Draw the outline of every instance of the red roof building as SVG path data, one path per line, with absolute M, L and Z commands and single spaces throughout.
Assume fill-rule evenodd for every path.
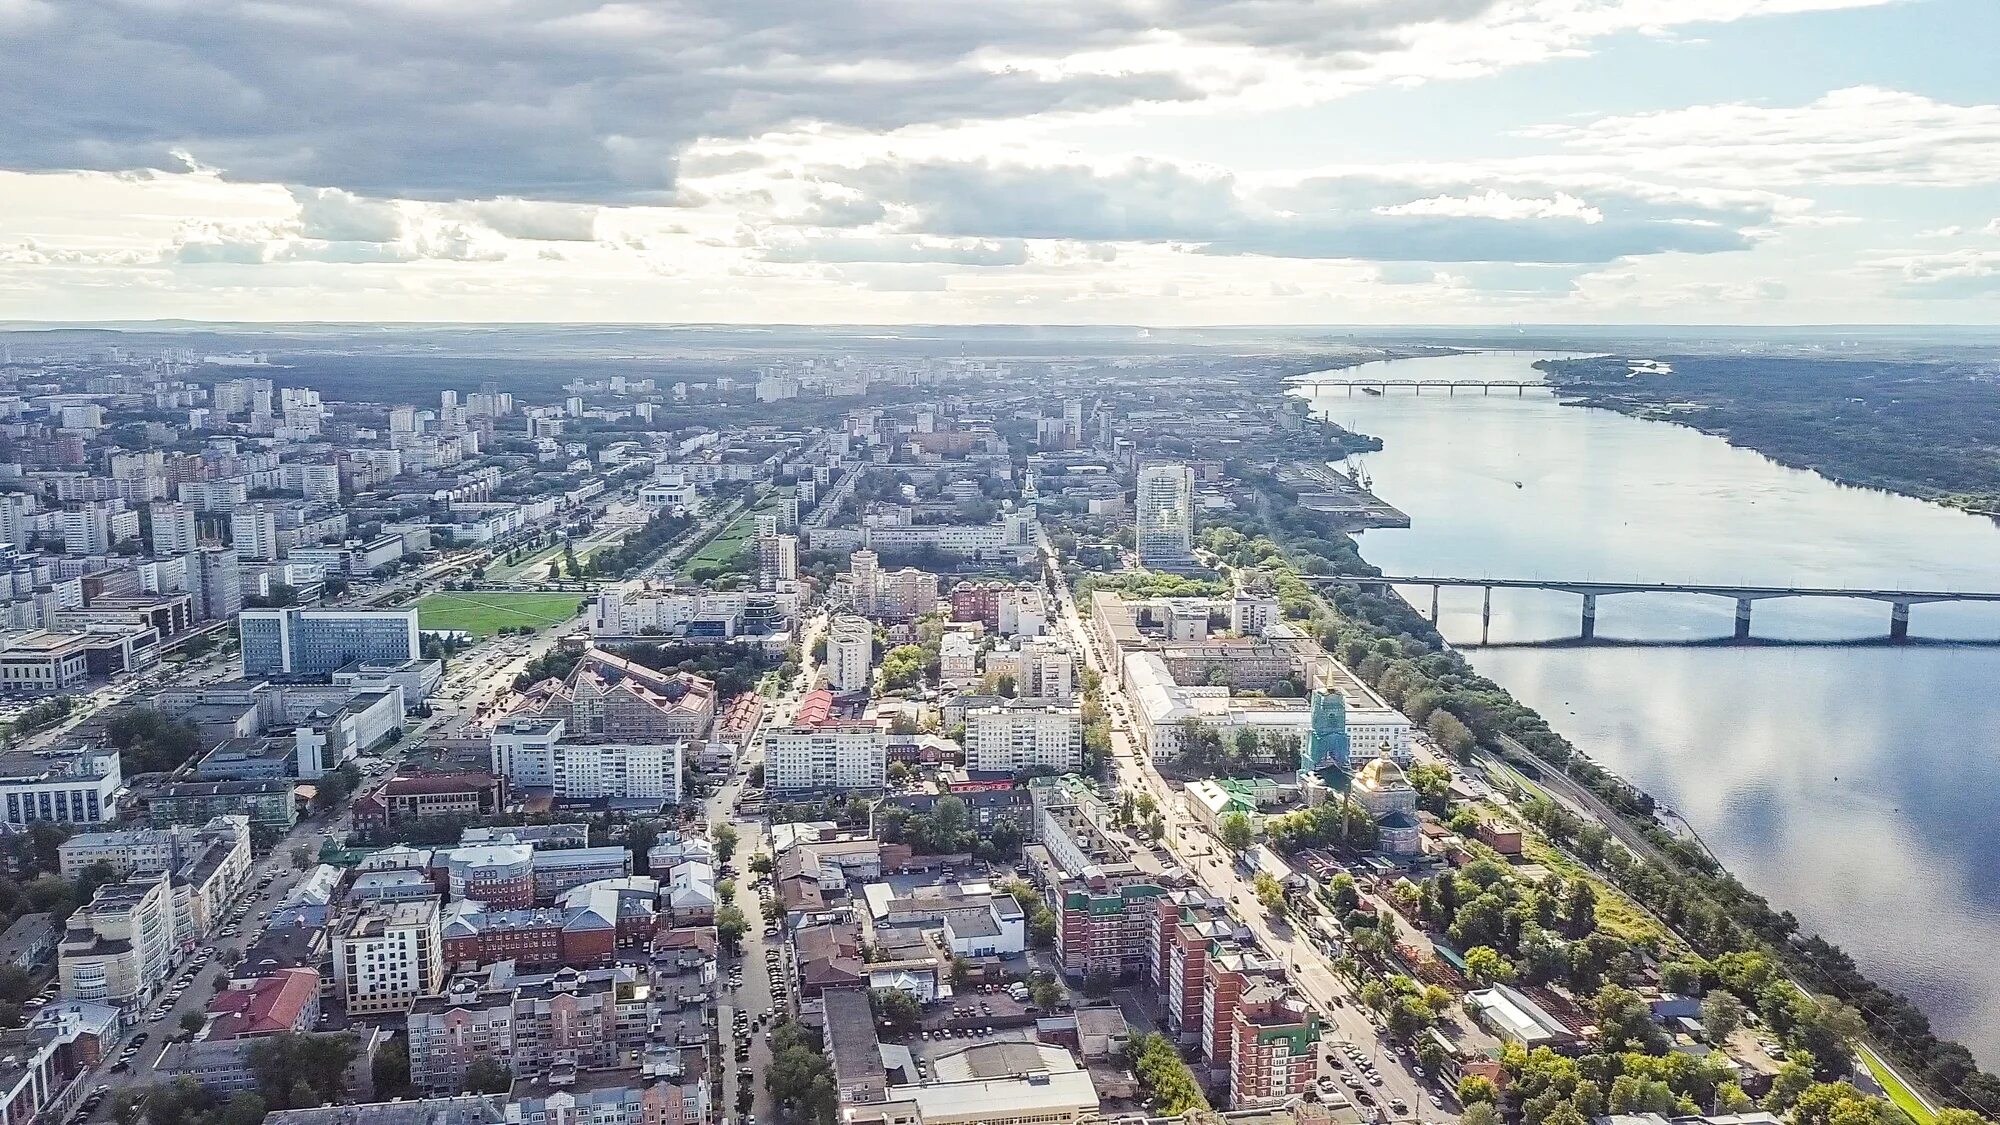
M 211 1020 L 210 1040 L 222 1040 L 258 1037 L 311 1031 L 319 1017 L 320 976 L 315 970 L 303 968 L 282 969 L 268 977 L 231 981 L 229 987 L 212 999 L 206 1008 Z

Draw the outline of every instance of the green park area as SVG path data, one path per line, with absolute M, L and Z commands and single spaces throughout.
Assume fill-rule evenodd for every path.
M 565 622 L 576 615 L 580 597 L 575 593 L 528 593 L 479 591 L 430 594 L 417 603 L 420 627 L 427 630 L 461 630 L 483 638 L 501 630 L 528 627 L 539 630 Z
M 679 572 L 683 578 L 696 579 L 726 571 L 739 552 L 745 550 L 755 535 L 759 516 L 776 512 L 779 498 L 773 493 L 739 514 L 710 541 L 680 563 Z

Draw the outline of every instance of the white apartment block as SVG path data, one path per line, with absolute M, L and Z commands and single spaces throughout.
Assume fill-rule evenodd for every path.
M 1049 631 L 1049 615 L 1045 597 L 1040 587 L 1016 587 L 1000 591 L 998 598 L 997 632 L 1007 636 L 1039 636 Z
M 183 503 L 158 503 L 150 506 L 150 512 L 153 552 L 157 556 L 179 555 L 194 551 L 200 546 L 195 511 Z
M 772 793 L 855 791 L 879 791 L 886 786 L 887 737 L 873 725 L 862 727 L 831 727 L 779 730 L 766 736 L 765 784 Z
M 372 903 L 341 921 L 333 936 L 334 979 L 350 1015 L 408 1012 L 418 999 L 439 993 L 443 987 L 444 969 L 438 901 L 434 898 L 409 901 Z
M 850 616 L 835 617 L 829 628 L 826 664 L 829 684 L 834 692 L 843 694 L 869 691 L 871 684 L 873 629 L 866 619 Z
M 993 676 L 1008 676 L 1013 678 L 1018 698 L 1069 702 L 1075 696 L 1075 661 L 1067 642 L 1056 636 L 1023 639 L 1015 648 L 994 650 L 987 655 L 987 672 Z
M 976 679 L 978 675 L 977 645 L 969 633 L 957 631 L 944 634 L 940 643 L 940 677 L 946 684 L 964 684 Z
M 686 744 L 678 741 L 663 744 L 587 741 L 565 741 L 565 721 L 559 717 L 509 719 L 496 727 L 491 738 L 492 770 L 515 787 L 547 787 L 561 799 L 626 798 L 678 803 L 682 796 L 681 780 Z
M 59 979 L 63 998 L 126 1006 L 140 1006 L 167 980 L 178 948 L 171 877 L 165 872 L 101 886 L 90 903 L 78 909 L 69 919 L 59 947 Z
M 1076 705 L 1062 706 L 1016 704 L 973 709 L 967 713 L 965 746 L 967 767 L 972 770 L 1014 772 L 1043 766 L 1066 774 L 1082 767 L 1081 712 Z
M 1162 464 L 1147 466 L 1139 470 L 1135 495 L 1136 547 L 1142 564 L 1183 562 L 1191 555 L 1194 525 L 1194 473 L 1186 464 Z
M 236 508 L 230 515 L 230 526 L 232 545 L 240 559 L 270 561 L 279 558 L 278 530 L 275 510 L 268 505 L 259 503 Z

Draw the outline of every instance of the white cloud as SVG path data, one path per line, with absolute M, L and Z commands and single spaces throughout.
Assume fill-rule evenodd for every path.
M 1978 186 L 2000 179 L 2000 104 L 1957 105 L 1908 92 L 1864 86 L 1838 90 L 1800 106 L 1777 107 L 1746 103 L 1713 104 L 1525 129 L 1525 136 L 1556 140 L 1572 150 L 1645 173 L 1673 175 L 1703 182 L 1755 185 L 1782 184 Z
M 292 187 L 291 192 L 299 207 L 300 234 L 310 239 L 375 243 L 396 242 L 405 235 L 403 214 L 395 204 L 373 199 L 366 199 L 336 188 L 314 188 Z
M 1519 198 L 1495 189 L 1489 189 L 1470 196 L 1437 195 L 1404 203 L 1375 207 L 1372 212 L 1381 215 L 1405 215 L 1453 218 L 1486 218 L 1513 221 L 1535 219 L 1571 219 L 1590 224 L 1603 223 L 1604 217 L 1600 210 L 1565 192 L 1557 192 L 1553 198 Z

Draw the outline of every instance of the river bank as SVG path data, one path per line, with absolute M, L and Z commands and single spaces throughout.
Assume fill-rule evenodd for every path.
M 2000 385 L 1982 365 L 1970 363 L 1734 356 L 1667 355 L 1654 358 L 1615 356 L 1543 360 L 1534 365 L 1576 405 L 1616 411 L 1637 418 L 1682 424 L 1760 453 L 1781 464 L 1815 471 L 1835 482 L 1885 490 L 1986 514 L 2000 514 Z
M 1648 648 L 1648 644 L 1730 636 L 1730 607 L 1686 599 L 1600 608 L 1600 632 L 1631 647 L 1543 647 L 1574 628 L 1575 598 L 1517 595 L 1496 603 L 1496 636 L 1506 647 L 1466 650 L 1467 666 L 1506 686 L 1505 702 L 1557 723 L 1533 749 L 1544 760 L 1562 761 L 1572 741 L 1688 816 L 1750 884 L 1798 910 L 1806 929 L 1827 931 L 1894 987 L 1914 993 L 1945 1029 L 1992 1048 L 1997 982 L 1977 949 L 2000 934 L 2000 900 L 1973 840 L 1960 846 L 1953 833 L 1990 834 L 1976 807 L 1944 778 L 1969 763 L 1941 752 L 1953 745 L 1940 695 L 1957 707 L 1975 733 L 2000 730 L 1979 691 L 1964 715 L 1965 681 L 2000 673 L 1992 650 L 1939 647 Z M 2000 569 L 1966 563 L 2000 554 L 1993 527 L 1903 498 L 1843 489 L 1692 431 L 1537 399 L 1347 398 L 1314 400 L 1322 417 L 1386 440 L 1367 463 L 1384 498 L 1413 512 L 1414 529 L 1361 536 L 1368 561 L 1396 572 L 1671 579 L 1776 577 L 1815 569 L 1835 584 L 1868 574 L 1883 582 L 1915 575 L 1964 587 L 2000 582 Z M 1933 1043 L 1917 1007 L 1870 986 L 1830 944 L 1808 943 L 1817 986 L 1852 999 L 1930 1084 L 1946 1089 L 1981 1082 L 1965 1049 Z M 1885 624 L 1847 607 L 1788 606 L 1759 620 L 1759 633 L 1795 642 L 1863 637 Z M 1691 855 L 1675 858 L 1757 940 L 1792 948 L 1786 919 Z M 1387 377 L 1512 377 L 1538 357 L 1486 355 L 1419 362 Z M 1419 636 L 1436 631 L 1398 600 L 1394 606 L 1351 603 L 1343 609 L 1379 631 Z M 1477 639 L 1477 598 L 1446 604 L 1438 638 Z M 2000 634 L 1991 621 L 1931 613 L 1923 628 L 1935 637 Z M 2000 770 L 1984 760 L 1970 763 L 1975 786 Z M 1911 917 L 1927 918 L 1921 942 L 1908 929 Z M 1628 813 L 1651 820 L 1647 801 L 1635 800 Z

